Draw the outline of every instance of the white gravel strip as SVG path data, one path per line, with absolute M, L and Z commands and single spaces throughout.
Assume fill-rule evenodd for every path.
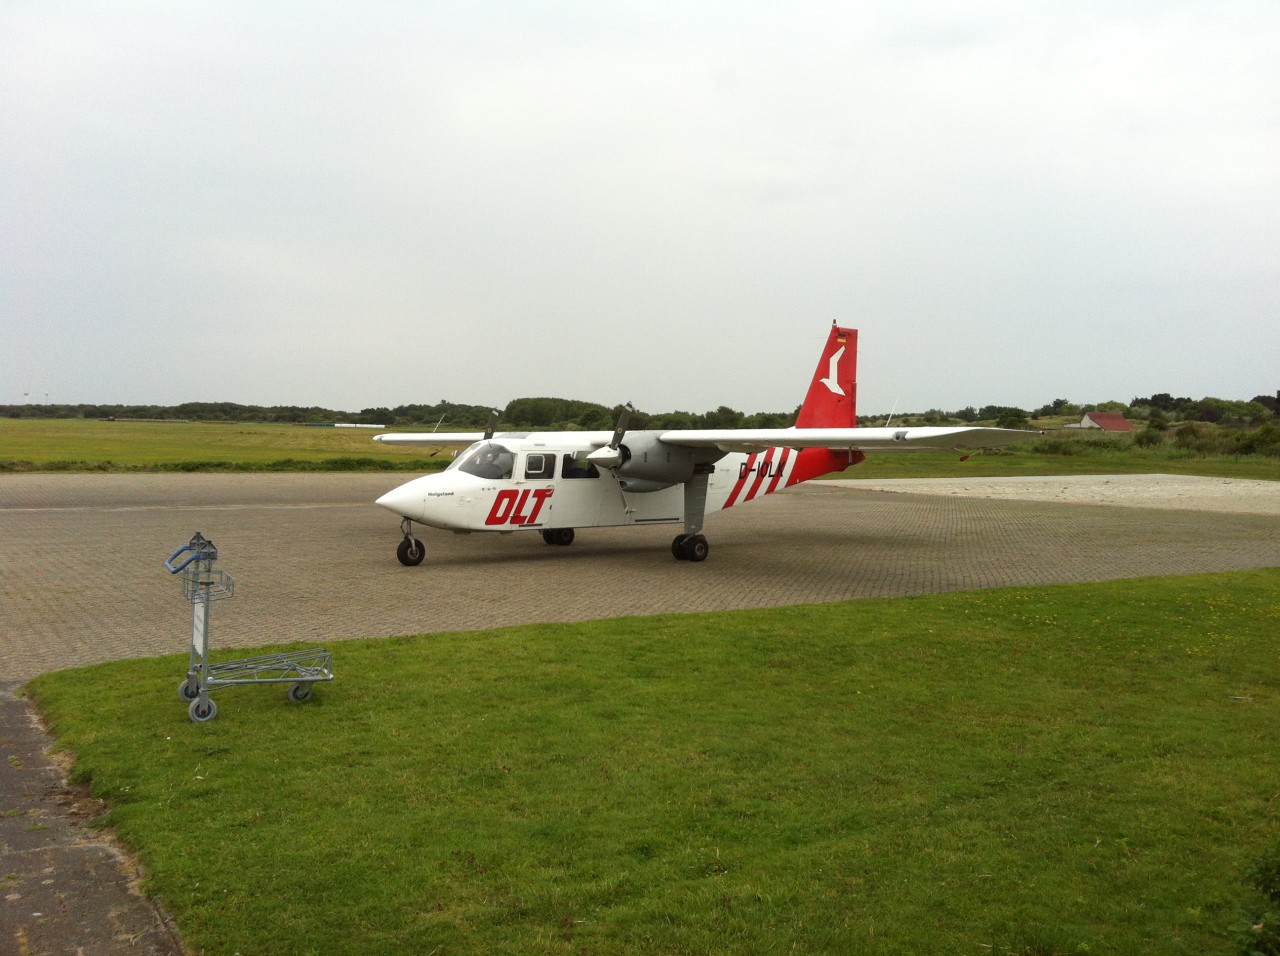
M 1157 474 L 1051 477 L 999 477 L 991 478 L 835 479 L 821 484 L 887 492 L 1019 500 L 1026 500 L 1136 507 L 1260 514 L 1280 514 L 1280 481 L 1270 481 Z

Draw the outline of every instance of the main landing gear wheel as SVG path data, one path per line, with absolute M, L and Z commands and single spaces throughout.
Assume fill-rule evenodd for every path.
M 421 541 L 410 536 L 406 536 L 397 548 L 397 558 L 403 566 L 416 566 L 421 564 L 425 556 L 425 549 Z
M 678 560 L 685 560 L 695 562 L 705 561 L 709 553 L 709 544 L 706 538 L 700 534 L 694 535 L 679 535 L 672 541 L 672 554 Z
M 544 542 L 549 545 L 568 546 L 574 541 L 575 535 L 574 529 L 570 528 L 563 528 L 559 529 L 546 529 L 541 532 Z

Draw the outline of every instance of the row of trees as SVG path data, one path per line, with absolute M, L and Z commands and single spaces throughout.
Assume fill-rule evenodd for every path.
M 490 417 L 490 407 L 441 401 L 435 404 L 417 404 L 363 409 L 355 413 L 317 407 L 244 405 L 233 403 L 190 402 L 174 406 L 138 405 L 0 405 L 0 415 L 11 418 L 68 418 L 171 421 L 188 420 L 223 422 L 338 423 L 407 427 L 436 426 L 469 429 L 484 428 Z M 922 413 L 893 415 L 893 420 L 905 424 L 932 424 L 992 422 L 1002 427 L 1023 427 L 1032 419 L 1073 418 L 1094 410 L 1115 410 L 1159 428 L 1171 422 L 1197 421 L 1230 426 L 1256 426 L 1280 418 L 1280 396 L 1258 396 L 1248 402 L 1207 397 L 1196 401 L 1160 393 L 1147 397 L 1137 397 L 1128 405 L 1116 401 L 1082 406 L 1061 398 L 1031 410 L 999 405 L 971 406 L 949 412 L 934 408 Z M 535 397 L 515 399 L 501 414 L 502 427 L 515 428 L 604 430 L 614 426 L 622 407 L 559 398 Z M 794 423 L 798 410 L 747 414 L 723 405 L 712 411 L 696 413 L 679 410 L 661 413 L 634 412 L 631 419 L 632 428 L 687 428 L 786 427 Z M 860 415 L 863 424 L 882 424 L 889 415 Z
M 1248 402 L 1207 397 L 1202 399 L 1175 398 L 1165 392 L 1148 397 L 1136 397 L 1127 405 L 1121 402 L 1108 402 L 1080 405 L 1061 398 L 1032 410 L 1007 406 L 989 405 L 978 408 L 971 406 L 951 412 L 933 409 L 918 414 L 894 416 L 896 420 L 934 425 L 952 423 L 994 422 L 1002 427 L 1019 427 L 1034 419 L 1077 418 L 1090 411 L 1119 411 L 1134 420 L 1147 422 L 1158 428 L 1173 422 L 1201 422 L 1234 426 L 1254 426 L 1273 421 L 1280 416 L 1280 392 L 1275 396 L 1257 396 Z M 864 420 L 868 422 L 878 416 L 867 416 Z

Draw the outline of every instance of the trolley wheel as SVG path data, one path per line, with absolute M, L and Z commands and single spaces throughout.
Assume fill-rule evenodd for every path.
M 190 719 L 194 722 L 207 722 L 213 720 L 217 713 L 217 708 L 216 703 L 211 699 L 206 699 L 204 703 L 198 698 L 191 701 L 188 711 Z
M 178 692 L 181 700 L 185 702 L 189 702 L 196 699 L 199 695 L 198 685 L 194 683 L 189 679 L 184 679 L 178 688 Z
M 397 549 L 397 558 L 403 566 L 416 566 L 421 564 L 425 556 L 425 549 L 423 543 L 418 539 L 406 535 Z
M 291 685 L 288 691 L 288 699 L 293 702 L 301 703 L 310 699 L 312 695 L 313 685 L 308 682 L 299 682 Z

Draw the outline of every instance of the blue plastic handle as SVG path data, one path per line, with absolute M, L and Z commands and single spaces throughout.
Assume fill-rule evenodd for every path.
M 165 562 L 165 566 L 169 572 L 175 574 L 180 572 L 191 563 L 200 557 L 200 552 L 196 551 L 191 545 L 187 545 L 174 552 Z M 172 562 L 181 555 L 189 550 L 193 554 L 175 568 Z

